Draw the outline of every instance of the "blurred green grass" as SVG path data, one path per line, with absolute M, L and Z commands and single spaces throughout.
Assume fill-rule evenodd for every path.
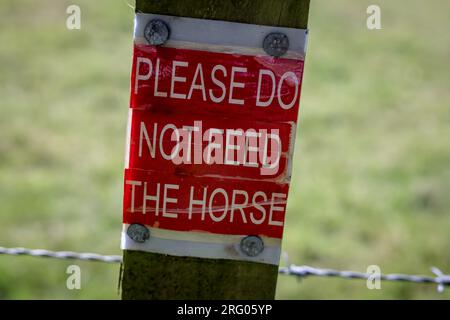
M 428 273 L 432 265 L 450 273 L 450 199 L 450 67 L 449 2 L 444 0 L 426 2 L 417 0 L 375 1 L 382 9 L 382 30 L 369 31 L 365 26 L 369 0 L 338 1 L 312 0 L 310 15 L 310 39 L 303 86 L 299 132 L 283 247 L 292 263 L 363 271 L 371 264 L 378 264 L 383 272 Z M 93 1 L 20 0 L 0 2 L 0 245 L 120 254 L 122 174 L 131 62 L 133 11 L 125 0 Z M 0 256 L 0 298 L 65 298 L 69 299 L 118 298 L 117 290 L 119 266 L 86 262 L 57 261 L 27 257 Z M 293 277 L 280 276 L 276 298 L 302 299 L 313 298 L 450 298 L 450 293 L 438 294 L 434 286 L 402 283 L 382 283 L 382 290 L 367 290 L 364 281 L 314 278 L 297 281 Z M 66 267 L 74 262 L 82 268 L 82 290 L 66 290 Z M 80 5 L 82 13 L 82 29 L 70 31 L 66 29 L 66 7 L 71 4 Z

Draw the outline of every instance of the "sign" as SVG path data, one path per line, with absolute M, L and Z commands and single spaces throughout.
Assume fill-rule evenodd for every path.
M 307 30 L 272 27 L 200 19 L 184 18 L 137 13 L 135 23 L 135 35 L 125 165 L 122 249 L 155 252 L 173 255 L 221 259 L 245 260 L 278 265 L 291 172 L 302 80 Z M 267 34 L 282 33 L 289 41 L 289 50 L 280 57 L 270 56 L 262 46 Z M 163 45 L 151 45 L 144 36 L 149 21 L 163 21 L 168 28 L 169 39 Z M 138 224 L 147 228 L 150 235 L 143 241 L 132 240 L 127 232 L 129 226 Z M 241 242 L 250 236 L 261 242 L 261 249 L 254 255 Z

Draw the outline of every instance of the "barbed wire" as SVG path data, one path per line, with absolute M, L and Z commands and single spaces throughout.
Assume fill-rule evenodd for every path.
M 69 251 L 53 251 L 42 249 L 13 248 L 0 247 L 0 255 L 24 255 L 28 256 L 41 257 L 61 259 L 80 260 L 100 262 L 109 263 L 122 263 L 122 257 L 117 255 L 104 255 L 93 253 L 81 253 Z
M 353 271 L 344 271 L 332 269 L 318 268 L 304 265 L 300 266 L 293 264 L 289 264 L 288 267 L 279 267 L 279 274 L 295 276 L 299 278 L 304 278 L 313 276 L 318 277 L 332 277 L 346 279 L 361 279 L 365 280 L 372 279 L 376 279 L 395 282 L 403 282 L 432 284 L 436 284 L 438 292 L 443 292 L 445 286 L 450 286 L 450 275 L 446 275 L 442 271 L 435 267 L 430 269 L 436 276 L 413 275 L 403 274 L 378 274 Z M 0 247 L 0 255 L 19 255 L 50 258 L 72 260 L 78 260 L 99 262 L 108 263 L 122 263 L 122 257 L 118 255 L 105 255 L 93 253 L 81 253 L 70 251 L 53 251 L 42 249 L 10 248 Z
M 432 272 L 436 275 L 436 277 L 419 275 L 395 274 L 383 274 L 367 273 L 352 271 L 343 271 L 332 269 L 317 268 L 309 266 L 298 266 L 293 264 L 287 267 L 279 267 L 279 274 L 292 275 L 302 278 L 305 278 L 310 276 L 325 277 L 334 277 L 346 279 L 362 279 L 366 280 L 370 279 L 375 280 L 377 279 L 386 281 L 420 283 L 425 283 L 438 284 L 437 288 L 438 292 L 443 292 L 445 286 L 450 286 L 450 275 L 445 274 L 436 267 L 431 268 Z

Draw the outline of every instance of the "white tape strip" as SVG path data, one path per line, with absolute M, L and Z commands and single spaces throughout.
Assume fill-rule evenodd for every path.
M 167 23 L 170 29 L 170 38 L 163 46 L 228 53 L 234 53 L 256 55 L 267 55 L 262 48 L 263 41 L 267 34 L 274 32 L 280 32 L 285 34 L 289 40 L 289 50 L 283 57 L 303 60 L 305 56 L 307 43 L 308 30 L 282 27 L 265 26 L 224 21 L 191 18 L 149 14 L 137 13 L 135 19 L 134 39 L 136 44 L 148 44 L 144 37 L 144 30 L 146 25 L 150 20 L 159 19 Z
M 145 243 L 138 243 L 129 238 L 126 232 L 128 228 L 129 224 L 123 224 L 121 249 L 126 250 L 133 250 L 151 252 L 179 256 L 185 256 L 216 259 L 226 259 L 257 262 L 269 264 L 278 265 L 281 251 L 281 239 L 265 237 L 261 237 L 264 244 L 264 249 L 257 257 L 250 257 L 244 254 L 240 249 L 240 241 L 247 235 L 230 235 L 214 234 L 199 232 L 194 232 L 174 231 L 148 227 L 150 231 L 150 237 Z

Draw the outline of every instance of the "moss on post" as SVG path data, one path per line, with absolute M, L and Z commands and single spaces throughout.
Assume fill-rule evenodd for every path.
M 124 251 L 124 270 L 122 286 L 122 299 L 273 299 L 275 292 L 275 286 L 277 279 L 278 266 L 230 260 L 204 259 L 188 257 L 181 257 L 152 253 L 133 251 Z
M 221 20 L 254 24 L 298 28 L 307 28 L 309 5 L 310 0 L 161 0 L 157 1 L 151 0 L 136 0 L 136 12 L 150 13 L 177 16 L 208 19 Z

